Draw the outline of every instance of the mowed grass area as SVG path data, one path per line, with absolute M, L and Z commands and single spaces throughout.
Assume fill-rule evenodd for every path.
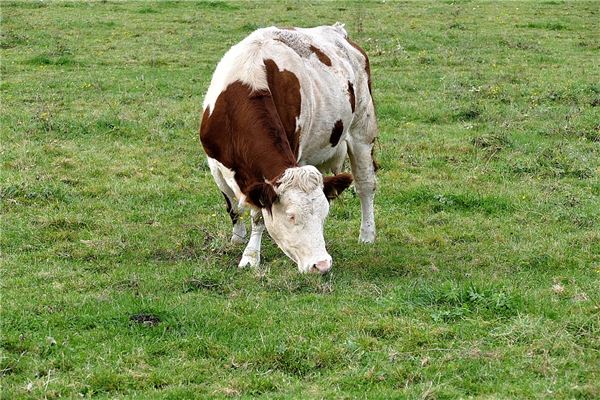
M 480 2 L 455 0 L 446 2 L 160 2 L 2 2 L 1 81 L 2 204 L 1 347 L 2 398 L 289 398 L 599 398 L 600 388 L 600 2 Z M 259 271 L 236 269 L 243 248 L 229 244 L 230 224 L 221 195 L 212 181 L 198 138 L 201 102 L 215 65 L 227 48 L 261 26 L 311 26 L 344 21 L 349 34 L 370 54 L 380 133 L 377 154 L 380 165 L 376 212 L 378 242 L 371 246 L 357 245 L 361 206 L 351 189 L 333 205 L 325 232 L 335 271 L 326 277 L 302 275 L 266 236 L 263 245 L 263 265 Z

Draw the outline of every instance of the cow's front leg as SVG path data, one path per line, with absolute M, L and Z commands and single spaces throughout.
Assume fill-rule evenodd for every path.
M 262 235 L 265 228 L 264 222 L 262 217 L 261 210 L 251 210 L 252 226 L 251 235 L 238 266 L 242 268 L 247 266 L 254 267 L 258 266 L 260 262 L 260 252 Z
M 372 154 L 373 143 L 369 144 L 360 144 L 353 144 L 349 149 L 349 153 L 356 191 L 360 199 L 362 215 L 361 226 L 359 241 L 366 243 L 370 243 L 374 242 L 376 234 L 374 215 L 374 194 L 376 186 L 375 166 Z

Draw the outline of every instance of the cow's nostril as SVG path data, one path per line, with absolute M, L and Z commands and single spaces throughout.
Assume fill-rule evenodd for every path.
M 324 260 L 320 261 L 313 265 L 313 267 L 317 270 L 314 272 L 319 272 L 323 274 L 328 272 L 331 268 L 331 259 L 327 259 L 329 260 Z

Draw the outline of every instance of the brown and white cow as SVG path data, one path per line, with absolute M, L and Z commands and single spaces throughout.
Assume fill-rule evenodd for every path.
M 301 272 L 328 272 L 332 265 L 332 259 L 325 248 L 323 225 L 329 210 L 329 202 L 352 183 L 352 174 L 340 173 L 345 159 L 349 155 L 356 188 L 362 207 L 360 242 L 374 242 L 375 230 L 373 203 L 376 180 L 372 149 L 378 131 L 372 98 L 369 61 L 364 51 L 349 39 L 342 23 L 331 26 L 284 29 L 272 27 L 257 30 L 229 50 L 218 64 L 205 98 L 200 136 L 212 174 L 219 188 L 223 192 L 234 227 L 232 241 L 241 242 L 245 238 L 246 228 L 239 216 L 248 205 L 251 209 L 252 231 L 239 266 L 257 266 L 260 261 L 261 239 L 265 226 L 273 239 L 286 255 L 296 262 Z M 330 172 L 335 175 L 323 177 L 322 172 Z

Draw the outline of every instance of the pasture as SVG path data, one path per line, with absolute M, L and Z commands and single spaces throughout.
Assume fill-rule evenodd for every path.
M 599 398 L 600 382 L 600 2 L 481 2 L 456 0 L 429 2 L 54 2 L 1 2 L 1 225 L 1 398 L 326 398 Z M 351 188 L 333 204 L 324 235 L 334 262 L 332 275 L 302 275 L 265 234 L 260 270 L 236 269 L 243 247 L 229 244 L 230 224 L 222 197 L 211 178 L 198 137 L 201 103 L 215 65 L 230 46 L 261 26 L 311 26 L 344 22 L 351 37 L 370 54 L 380 134 L 376 155 L 380 165 L 376 198 L 377 243 L 359 246 L 360 205 Z

